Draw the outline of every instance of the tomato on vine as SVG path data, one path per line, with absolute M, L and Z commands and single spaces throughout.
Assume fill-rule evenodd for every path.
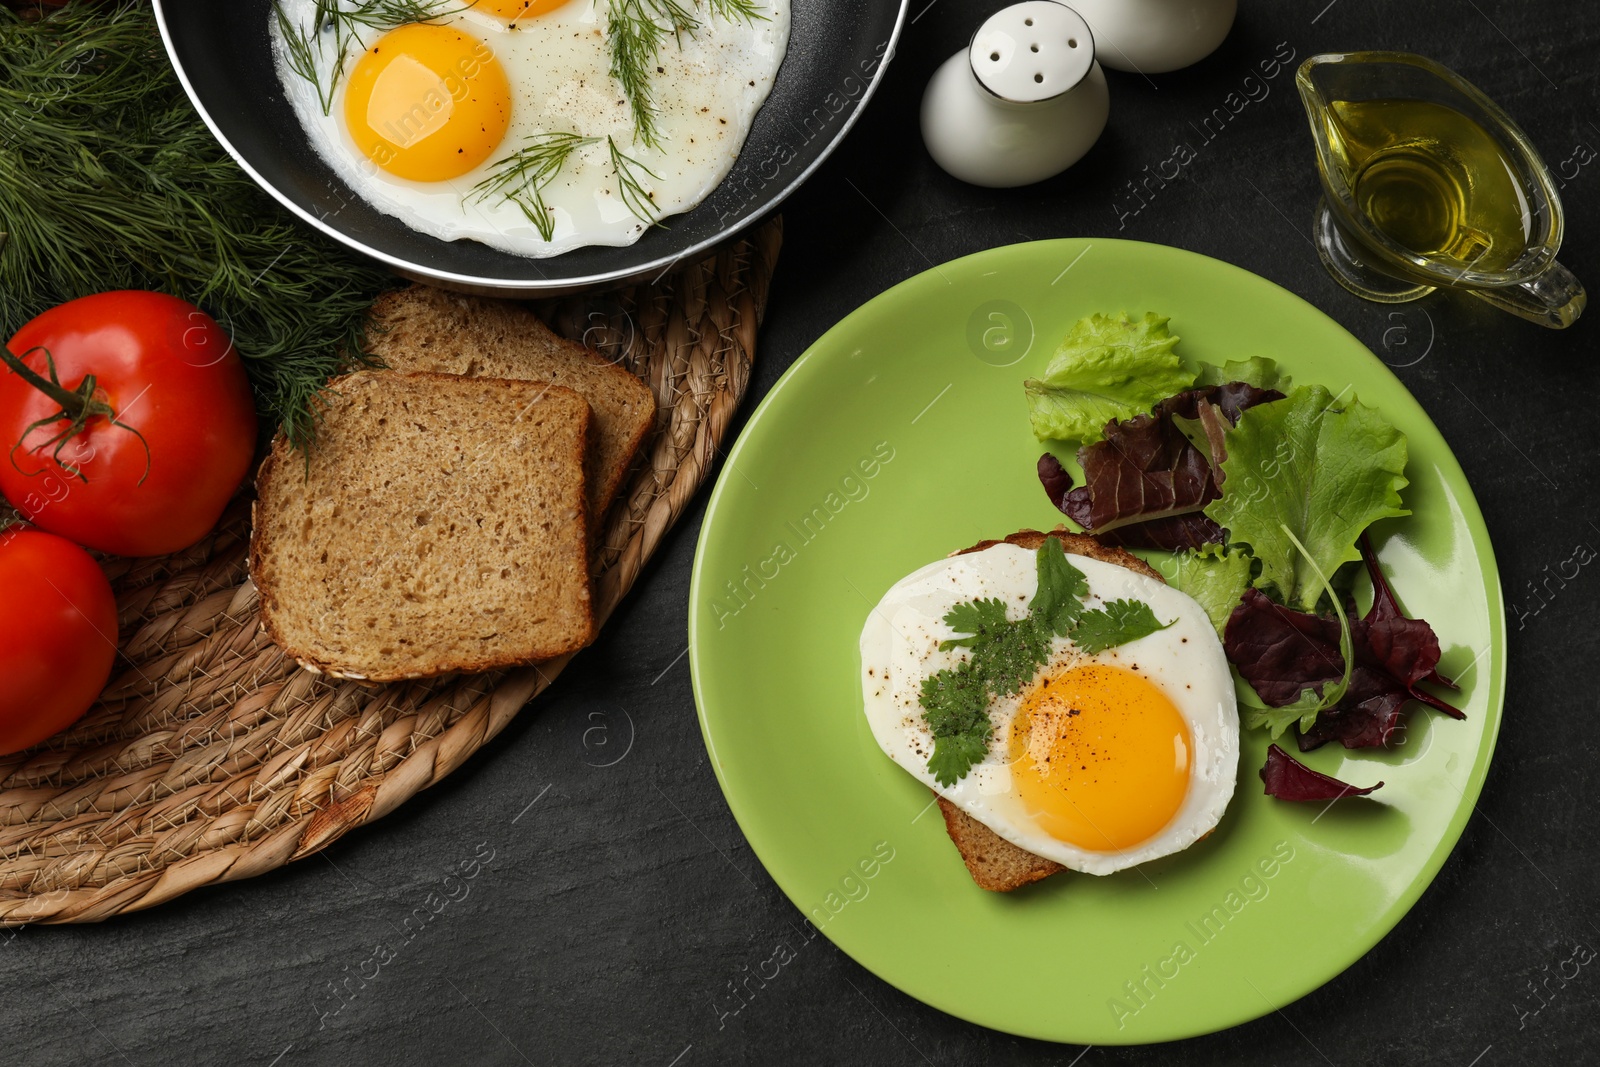
M 244 365 L 227 333 L 200 309 L 174 297 L 153 292 L 119 291 L 80 298 L 53 308 L 24 325 L 0 356 L 0 491 L 30 522 L 91 548 L 123 556 L 159 556 L 190 546 L 215 525 L 250 468 L 258 426 Z

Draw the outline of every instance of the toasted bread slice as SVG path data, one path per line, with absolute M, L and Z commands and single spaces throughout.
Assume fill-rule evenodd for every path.
M 587 460 L 589 512 L 596 528 L 621 485 L 655 417 L 656 401 L 652 390 L 627 370 L 608 362 L 587 347 L 556 335 L 526 307 L 512 301 L 466 296 L 419 284 L 379 296 L 370 311 L 367 335 L 368 349 L 391 369 L 404 373 L 425 372 L 552 382 L 574 390 L 587 400 L 592 412 L 593 432 Z
M 1000 892 L 1011 891 L 1066 869 L 1060 864 L 1032 853 L 1006 840 L 946 799 L 939 797 L 938 803 L 945 820 L 947 832 L 959 851 L 973 879 L 982 889 Z M 986 540 L 953 555 L 981 551 L 1002 543 L 1014 544 L 1035 552 L 1048 536 L 1059 537 L 1067 553 L 1085 556 L 1124 567 L 1162 581 L 1160 574 L 1143 561 L 1123 548 L 1105 545 L 1090 535 L 1069 532 L 1063 526 L 1047 533 L 1031 530 L 1020 531 L 1000 540 Z
M 542 382 L 427 374 L 406 375 L 381 370 L 353 373 L 331 382 L 317 440 L 309 456 L 292 452 L 280 433 L 258 472 L 250 556 L 250 574 L 258 590 L 262 624 L 271 639 L 306 667 L 329 675 L 377 682 L 481 671 L 553 658 L 585 646 L 595 635 L 589 579 L 584 470 L 590 408 L 578 393 Z

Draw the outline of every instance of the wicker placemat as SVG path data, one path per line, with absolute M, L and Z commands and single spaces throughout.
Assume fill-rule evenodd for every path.
M 106 561 L 121 608 L 121 658 L 101 701 L 71 730 L 28 752 L 0 758 L 0 924 L 87 922 L 158 904 L 200 886 L 253 876 L 314 853 L 357 826 L 379 818 L 449 773 L 500 731 L 565 665 L 571 656 L 515 671 L 373 687 L 329 681 L 301 670 L 258 631 L 255 592 L 246 575 L 249 499 L 239 499 L 208 538 L 183 553 L 158 559 Z M 658 420 L 635 471 L 608 517 L 594 564 L 596 616 L 607 618 L 705 477 L 748 382 L 756 336 L 782 234 L 776 219 L 747 240 L 649 285 L 593 298 L 572 298 L 536 307 L 552 326 L 630 367 L 656 391 Z

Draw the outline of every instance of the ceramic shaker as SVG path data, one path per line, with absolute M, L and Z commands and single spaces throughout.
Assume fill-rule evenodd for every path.
M 1167 72 L 1191 65 L 1213 52 L 1227 36 L 1235 17 L 1238 0 L 1072 0 L 1072 7 L 1089 23 L 1095 36 L 1097 60 L 1108 68 L 1145 74 Z
M 1011 187 L 1033 183 L 1057 174 L 1079 160 L 1097 140 L 1108 119 L 1109 99 L 1105 77 L 1095 58 L 1095 41 L 1089 25 L 1074 9 L 1054 0 L 1027 0 L 995 13 L 979 27 L 968 48 L 951 57 L 935 72 L 924 94 L 921 112 L 922 133 L 929 152 L 942 168 L 963 181 L 986 187 Z

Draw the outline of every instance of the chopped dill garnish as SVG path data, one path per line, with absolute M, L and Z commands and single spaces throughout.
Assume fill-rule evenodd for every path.
M 388 272 L 304 226 L 257 187 L 216 142 L 185 95 L 162 49 L 151 6 L 143 0 L 113 0 L 99 4 L 74 3 L 27 20 L 0 5 L 0 229 L 9 235 L 0 246 L 0 337 L 8 337 L 32 317 L 75 297 L 124 288 L 164 291 L 201 306 L 228 330 L 245 362 L 265 430 L 280 426 L 297 448 L 313 437 L 320 408 L 318 395 L 329 377 L 362 359 L 365 316 L 374 296 L 395 282 Z
M 472 199 L 479 202 L 495 194 L 515 203 L 538 230 L 542 239 L 547 242 L 552 240 L 555 224 L 552 212 L 542 197 L 542 191 L 557 175 L 574 151 L 581 147 L 598 142 L 598 138 L 581 136 L 572 132 L 548 132 L 530 136 L 523 146 L 510 155 L 493 163 L 494 173 L 474 187 Z
M 767 16 L 760 13 L 754 0 L 705 0 L 707 8 L 714 14 L 730 22 L 743 21 L 752 24 L 756 21 L 768 21 Z
M 637 172 L 659 179 L 659 175 L 637 160 L 624 154 L 618 147 L 614 139 L 607 136 L 611 165 L 618 184 L 618 195 L 626 207 L 639 219 L 660 226 L 658 219 L 660 212 L 653 199 L 653 194 L 645 190 Z
M 345 0 L 317 0 L 310 27 L 294 25 L 284 11 L 281 0 L 274 0 L 275 15 L 285 43 L 288 64 L 292 72 L 311 82 L 317 91 L 324 115 L 330 114 L 334 92 L 344 73 L 347 48 L 352 40 L 366 48 L 362 30 L 383 32 L 405 24 L 429 22 L 470 8 L 477 0 L 361 0 L 347 7 Z M 333 68 L 326 85 L 319 76 L 315 59 L 330 33 L 332 41 Z M 737 3 L 749 0 L 719 0 Z
M 684 31 L 693 34 L 699 24 L 690 11 L 675 0 L 607 0 L 607 38 L 610 55 L 610 75 L 623 90 L 630 107 L 635 127 L 635 140 L 647 147 L 660 147 L 655 122 L 658 115 L 650 78 L 662 45 L 669 32 L 679 39 Z
M 292 72 L 313 85 L 317 91 L 323 114 L 328 115 L 331 110 L 333 88 L 342 74 L 344 62 L 342 50 L 335 61 L 336 66 L 328 85 L 324 86 L 316 68 L 316 47 L 303 29 L 294 25 L 283 8 L 281 2 L 274 2 L 275 18 L 285 46 L 287 64 Z M 320 25 L 323 19 L 323 5 L 319 0 L 315 22 Z
M 607 0 L 607 37 L 610 56 L 610 75 L 623 90 L 634 120 L 636 142 L 650 148 L 660 148 L 656 120 L 659 113 L 655 105 L 651 76 L 668 33 L 681 45 L 682 34 L 695 35 L 702 25 L 700 18 L 679 0 Z M 759 13 L 756 0 L 703 0 L 710 13 L 729 21 L 766 21 L 766 16 Z M 697 8 L 702 0 L 693 0 Z

